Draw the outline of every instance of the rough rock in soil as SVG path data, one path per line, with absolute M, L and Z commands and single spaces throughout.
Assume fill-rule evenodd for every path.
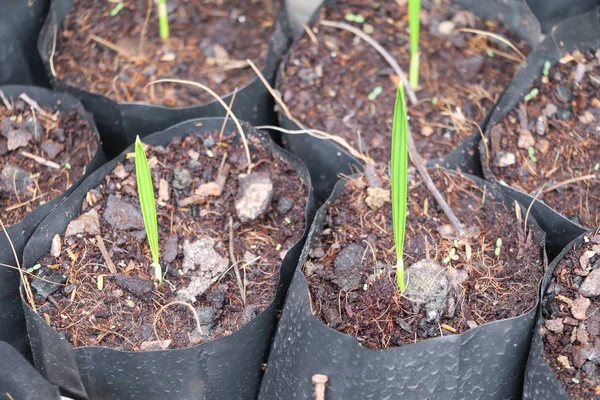
M 52 108 L 43 106 L 34 112 L 29 104 L 18 98 L 13 98 L 14 105 L 10 111 L 1 102 L 0 105 L 0 217 L 6 227 L 21 220 L 25 215 L 64 192 L 77 180 L 83 176 L 85 167 L 96 153 L 99 145 L 98 137 L 83 115 L 76 112 L 61 113 Z M 51 166 L 43 165 L 51 161 Z
M 341 195 L 330 206 L 323 231 L 315 240 L 304 268 L 311 294 L 312 309 L 318 318 L 333 328 L 355 337 L 364 346 L 373 349 L 384 349 L 440 335 L 440 329 L 446 329 L 443 334 L 460 333 L 487 322 L 518 316 L 536 306 L 537 290 L 544 268 L 541 240 L 526 237 L 511 205 L 500 204 L 492 189 L 485 189 L 466 177 L 432 168 L 432 178 L 462 222 L 476 225 L 470 238 L 458 240 L 444 233 L 449 222 L 419 178 L 410 181 L 404 255 L 407 289 L 401 297 L 396 284 L 395 269 L 396 261 L 392 228 L 391 204 L 387 201 L 380 209 L 372 209 L 367 203 L 369 189 L 366 176 L 347 180 Z M 390 186 L 386 168 L 381 166 L 377 171 L 383 190 L 388 190 Z M 502 238 L 501 252 L 497 256 L 493 245 Z
M 567 254 L 554 270 L 552 281 L 543 299 L 543 312 L 544 324 L 542 330 L 542 336 L 544 345 L 543 356 L 550 366 L 558 379 L 573 400 L 597 399 L 600 392 L 600 375 L 599 370 L 600 360 L 600 299 L 597 294 L 584 289 L 585 281 L 598 275 L 600 260 L 600 235 L 596 232 L 585 236 L 584 240 Z M 593 269 L 582 284 L 579 275 L 583 271 L 579 268 L 582 255 L 591 251 L 595 253 L 593 257 L 589 257 L 589 263 Z M 569 316 L 574 315 L 575 320 Z
M 172 190 L 169 197 L 157 202 L 160 262 L 166 276 L 163 285 L 155 285 L 150 253 L 139 209 L 134 159 L 126 159 L 104 178 L 99 186 L 89 191 L 83 201 L 81 215 L 69 224 L 73 234 L 60 238 L 61 248 L 38 259 L 42 269 L 50 266 L 68 277 L 65 288 L 52 294 L 61 311 L 52 305 L 44 307 L 44 300 L 37 300 L 42 314 L 47 314 L 53 328 L 66 335 L 74 346 L 103 346 L 115 349 L 138 351 L 165 343 L 148 343 L 155 341 L 152 325 L 157 313 L 163 309 L 155 325 L 161 341 L 169 340 L 168 349 L 181 348 L 227 335 L 237 330 L 268 307 L 275 295 L 282 252 L 288 251 L 303 235 L 307 190 L 293 167 L 270 153 L 262 137 L 250 136 L 253 174 L 270 177 L 272 192 L 264 213 L 252 221 L 243 221 L 236 215 L 236 200 L 242 191 L 237 176 L 247 171 L 247 160 L 237 134 L 226 132 L 223 141 L 219 143 L 219 131 L 203 135 L 192 134 L 184 139 L 176 138 L 166 146 L 148 146 L 147 153 L 151 166 L 154 188 L 157 192 L 163 180 L 172 189 L 178 169 L 187 168 L 191 180 L 185 188 Z M 198 188 L 216 180 L 222 183 L 221 195 L 198 198 L 182 207 L 181 200 L 191 198 Z M 230 248 L 245 277 L 246 307 L 242 303 L 239 287 L 231 267 Z M 198 334 L 195 319 L 189 308 L 177 303 L 182 300 L 192 303 L 201 321 L 202 335 Z M 284 219 L 277 209 L 278 200 L 287 196 L 291 205 Z M 231 172 L 224 181 L 218 172 L 229 168 Z M 116 274 L 109 272 L 107 259 L 111 261 L 117 270 Z M 105 251 L 101 250 L 96 234 L 102 235 Z M 232 221 L 233 242 L 229 241 L 230 217 Z M 211 155 L 206 152 L 206 145 L 211 145 Z M 72 307 L 72 295 L 79 307 Z M 252 262 L 247 265 L 243 262 L 248 256 Z M 89 229 L 89 221 L 94 220 L 93 229 Z
M 577 223 L 589 228 L 600 226 L 600 180 L 598 172 L 600 168 L 600 81 L 595 77 L 600 76 L 599 51 L 568 54 L 530 87 L 526 97 L 532 93 L 539 92 L 529 100 L 525 99 L 491 130 L 489 146 L 493 160 L 510 158 L 511 162 L 496 162 L 490 167 L 495 177 L 511 186 L 535 196 L 563 215 Z M 543 185 L 544 191 L 539 192 Z
M 31 282 L 30 284 L 36 295 L 43 299 L 45 299 L 50 295 L 58 291 L 66 281 L 67 277 L 61 273 L 47 268 L 41 268 L 35 278 Z
M 265 213 L 272 197 L 273 189 L 273 183 L 268 175 L 257 173 L 253 173 L 248 175 L 244 174 L 239 176 L 239 182 L 240 192 L 239 197 L 236 201 L 235 206 L 238 217 L 243 221 L 254 220 Z
M 188 274 L 191 270 L 195 270 L 187 287 L 179 290 L 179 296 L 182 300 L 196 302 L 196 297 L 202 295 L 227 269 L 229 264 L 227 258 L 223 257 L 214 250 L 214 240 L 210 238 L 202 238 L 193 242 L 186 240 L 183 245 L 184 255 L 184 259 L 182 264 L 183 272 Z
M 170 39 L 160 40 L 155 4 L 144 1 L 124 2 L 125 6 L 115 15 L 110 14 L 117 3 L 111 1 L 75 0 L 73 8 L 59 28 L 54 64 L 58 78 L 78 88 L 107 96 L 118 102 L 142 101 L 174 107 L 193 106 L 215 99 L 203 90 L 185 85 L 174 86 L 164 84 L 146 88 L 146 84 L 159 78 L 176 78 L 199 82 L 216 90 L 223 95 L 243 86 L 256 76 L 245 60 L 250 58 L 260 68 L 265 59 L 269 40 L 276 27 L 276 19 L 281 7 L 281 1 L 246 1 L 224 0 L 216 2 L 176 0 L 169 0 Z M 144 32 L 148 4 L 153 6 Z
M 420 38 L 419 42 L 421 73 L 417 95 L 419 103 L 409 107 L 409 121 L 420 154 L 427 159 L 437 158 L 447 153 L 474 130 L 491 109 L 520 66 L 519 58 L 511 49 L 488 37 L 459 31 L 463 28 L 473 28 L 501 35 L 509 40 L 525 54 L 528 47 L 497 22 L 482 20 L 451 1 L 443 0 L 422 3 Z M 317 39 L 316 44 L 306 33 L 294 44 L 289 63 L 283 72 L 279 90 L 292 114 L 308 126 L 338 135 L 377 161 L 387 163 L 390 157 L 390 134 L 396 91 L 399 80 L 388 63 L 369 45 L 349 32 L 319 24 L 318 19 L 311 27 Z M 386 49 L 406 73 L 409 67 L 407 1 L 389 1 L 373 3 L 368 1 L 340 0 L 326 4 L 319 19 L 347 23 L 367 33 Z M 348 22 L 345 17 L 350 14 L 363 16 L 365 23 Z

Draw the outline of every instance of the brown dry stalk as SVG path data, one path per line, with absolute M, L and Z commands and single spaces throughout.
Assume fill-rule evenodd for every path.
M 95 236 L 97 242 L 97 246 L 100 250 L 103 257 L 111 273 L 116 275 L 117 274 L 117 270 L 115 265 L 112 260 L 109 253 L 108 252 L 104 243 L 102 236 L 98 235 Z
M 20 262 L 12 240 L 9 235 L 3 222 L 0 217 L 0 227 L 4 232 L 8 240 L 16 262 L 18 271 L 19 271 L 21 281 L 23 284 L 28 302 L 34 311 L 37 312 L 35 305 L 33 294 L 28 282 L 24 275 L 24 271 L 22 270 Z
M 584 176 L 576 177 L 568 179 L 551 186 L 542 189 L 542 192 L 545 193 L 552 191 L 564 186 L 581 181 L 593 179 L 597 179 L 599 177 L 598 176 L 594 174 L 590 174 Z
M 421 176 L 425 184 L 435 199 L 454 227 L 458 237 L 462 237 L 466 236 L 465 230 L 460 222 L 435 185 L 428 172 L 417 150 L 410 128 L 407 125 L 408 149 L 410 157 Z M 334 27 L 352 32 L 373 47 L 389 64 L 398 76 L 400 76 L 403 82 L 410 101 L 413 105 L 417 103 L 417 99 L 399 65 L 389 53 L 374 39 L 362 31 L 348 24 L 329 21 L 320 21 L 322 25 Z
M 463 28 L 458 31 L 463 32 L 472 33 L 484 36 L 490 37 L 507 45 L 518 54 L 522 62 L 526 59 L 525 55 L 511 42 L 507 39 L 500 35 L 493 33 L 476 29 L 467 28 Z
M 247 173 L 250 174 L 252 170 L 252 162 L 248 142 L 246 136 L 240 123 L 238 119 L 232 111 L 230 107 L 225 103 L 221 97 L 208 87 L 200 83 L 192 81 L 177 79 L 160 79 L 151 82 L 146 85 L 146 87 L 159 83 L 171 83 L 184 84 L 193 86 L 198 87 L 204 90 L 210 94 L 224 107 L 227 112 L 227 115 L 231 117 L 234 121 L 239 132 L 242 143 L 243 144 L 248 162 Z
M 227 113 L 224 119 L 219 135 L 219 142 L 222 142 L 222 140 L 225 128 L 230 115 L 230 114 L 229 110 Z M 233 92 L 231 100 L 229 104 L 229 109 L 231 110 L 233 106 L 237 94 L 238 88 L 236 86 Z
M 246 301 L 245 290 L 245 286 L 242 280 L 240 273 L 235 256 L 234 251 L 233 228 L 233 220 L 230 216 L 229 221 L 229 251 L 232 264 L 235 273 L 236 279 L 240 292 L 242 303 L 245 307 Z

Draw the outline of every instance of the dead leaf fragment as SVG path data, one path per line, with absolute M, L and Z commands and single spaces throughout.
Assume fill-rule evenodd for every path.
M 51 245 L 51 252 L 50 250 L 51 255 L 55 257 L 59 257 L 61 252 L 62 246 L 60 235 L 57 234 L 53 237 Z
M 65 231 L 65 236 L 70 236 L 75 235 L 81 233 L 86 233 L 92 235 L 96 235 L 101 233 L 100 230 L 99 215 L 95 209 L 91 209 L 91 210 L 85 213 L 80 215 L 77 219 L 71 221 L 67 227 Z

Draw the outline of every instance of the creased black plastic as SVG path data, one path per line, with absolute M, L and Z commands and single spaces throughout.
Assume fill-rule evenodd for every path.
M 117 156 L 123 149 L 135 141 L 136 134 L 141 137 L 170 127 L 186 120 L 199 118 L 225 116 L 226 110 L 216 100 L 209 103 L 180 108 L 173 108 L 143 103 L 118 103 L 104 96 L 84 91 L 66 84 L 52 75 L 50 58 L 55 38 L 55 33 L 60 32 L 62 21 L 72 8 L 73 0 L 51 0 L 49 12 L 38 41 L 38 49 L 50 80 L 55 89 L 68 92 L 79 98 L 87 109 L 92 112 L 100 130 L 111 137 L 111 147 L 106 149 L 109 157 Z M 274 102 L 264 85 L 258 78 L 254 78 L 246 86 L 239 88 L 232 108 L 233 112 L 240 120 L 244 120 L 253 125 L 265 125 L 275 123 Z M 291 33 L 285 12 L 282 12 L 277 20 L 276 30 L 270 40 L 265 61 L 261 71 L 265 78 L 273 85 L 276 71 L 283 55 L 288 48 L 291 40 Z M 232 94 L 228 94 L 222 97 L 228 105 Z M 211 88 L 218 93 L 220 88 Z
M 26 333 L 25 322 L 19 294 L 19 271 L 0 265 L 0 340 L 10 344 L 24 354 L 29 356 L 29 347 Z M 74 183 L 65 193 L 37 208 L 24 217 L 22 221 L 7 228 L 5 232 L 0 230 L 0 263 L 16 267 L 18 263 L 14 254 L 16 254 L 20 263 L 25 243 L 42 220 L 72 191 L 77 187 L 81 180 Z M 0 87 L 0 91 L 10 100 L 17 100 L 22 93 L 26 94 L 41 106 L 55 107 L 62 111 L 78 111 L 86 118 L 93 132 L 98 135 L 96 128 L 92 119 L 83 109 L 80 102 L 70 95 L 54 93 L 47 89 L 30 86 L 9 85 Z M 86 167 L 86 174 L 90 174 L 106 161 L 101 147 L 92 160 Z M 14 253 L 6 234 L 11 238 L 14 249 Z
M 32 346 L 35 365 L 44 377 L 66 392 L 83 399 L 256 399 L 262 375 L 262 363 L 266 361 L 277 319 L 277 315 L 290 282 L 314 213 L 314 205 L 309 174 L 300 160 L 273 143 L 267 135 L 256 131 L 244 123 L 244 130 L 247 135 L 261 140 L 267 150 L 294 167 L 305 184 L 308 195 L 306 214 L 307 224 L 303 238 L 290 249 L 280 267 L 280 277 L 277 295 L 269 307 L 249 323 L 231 335 L 186 349 L 144 352 L 125 352 L 99 347 L 83 347 L 75 349 L 55 331 L 24 302 L 28 331 Z M 51 240 L 55 233 L 63 233 L 68 223 L 80 213 L 81 205 L 87 191 L 96 187 L 126 154 L 127 150 L 85 180 L 66 201 L 43 221 L 26 245 L 23 262 L 25 266 L 31 265 L 50 248 Z M 174 138 L 196 133 L 201 134 L 220 130 L 223 118 L 208 118 L 188 121 L 144 138 L 147 144 L 166 145 Z M 236 132 L 233 124 L 229 122 L 225 132 Z
M 346 175 L 356 172 L 358 163 L 345 151 L 336 144 L 305 135 L 287 135 L 283 134 L 282 141 L 284 147 L 301 158 L 309 168 L 315 188 L 315 195 L 318 205 L 322 203 L 329 195 L 337 179 L 330 179 L 330 175 L 335 176 L 341 173 Z M 491 1 L 469 0 L 455 0 L 458 4 L 480 16 L 487 19 L 500 21 L 507 25 L 517 36 L 526 41 L 533 47 L 541 41 L 541 34 L 539 24 L 524 0 L 495 0 Z M 458 168 L 465 172 L 479 177 L 483 176 L 479 159 L 479 150 L 478 146 L 481 136 L 479 129 L 477 129 L 450 153 L 440 160 L 431 160 L 431 163 L 443 165 L 450 169 Z M 298 126 L 280 111 L 279 118 L 282 127 L 297 130 Z M 289 61 L 294 44 L 292 44 L 290 50 L 281 65 L 277 78 L 277 88 Z M 329 0 L 324 2 L 313 14 L 311 18 L 312 23 L 318 19 L 322 8 L 333 2 Z M 487 125 L 488 117 L 479 123 L 482 130 Z M 332 156 L 341 154 L 344 162 L 340 163 Z M 302 36 L 298 35 L 296 41 Z
M 527 0 L 527 3 L 539 21 L 543 32 L 549 34 L 554 26 L 571 17 L 591 11 L 600 4 L 599 0 Z
M 527 363 L 524 388 L 523 399 L 532 400 L 542 399 L 547 400 L 569 400 L 570 398 L 552 371 L 550 367 L 542 358 L 543 348 L 543 343 L 541 335 L 541 330 L 542 318 L 538 316 L 530 350 L 530 355 Z M 541 294 L 545 293 L 551 281 L 554 271 L 562 259 L 576 246 L 580 244 L 583 240 L 584 232 L 582 234 L 570 242 L 560 253 L 549 266 L 545 275 L 541 288 Z M 541 309 L 537 311 L 541 314 Z
M 60 400 L 59 389 L 45 380 L 23 356 L 18 351 L 8 344 L 4 342 L 0 342 L 0 358 L 3 368 L 0 369 L 0 398 L 4 399 L 25 400 Z
M 326 400 L 401 399 L 519 399 L 521 395 L 524 371 L 535 320 L 537 307 L 518 317 L 484 324 L 461 334 L 431 339 L 383 351 L 375 351 L 364 348 L 353 338 L 328 327 L 311 314 L 308 286 L 303 274 L 299 268 L 295 273 L 284 308 L 261 389 L 259 399 L 310 399 L 314 390 L 311 380 L 312 374 L 324 374 L 328 376 Z M 339 181 L 327 202 L 318 210 L 298 265 L 303 265 L 311 244 L 323 229 L 329 205 L 340 195 L 345 181 Z M 514 212 L 514 202 L 494 185 L 475 177 L 470 177 L 488 188 L 487 193 L 506 205 L 508 212 Z M 544 235 L 533 221 L 529 221 L 536 238 L 541 244 Z
M 23 85 L 34 85 L 50 87 L 39 53 L 34 51 L 39 33 L 42 27 L 49 5 L 49 0 L 2 0 L 0 6 L 0 85 L 16 84 Z

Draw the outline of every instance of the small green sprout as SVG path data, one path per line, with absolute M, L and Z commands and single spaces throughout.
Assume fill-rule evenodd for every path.
M 64 165 L 65 168 L 69 170 L 72 168 L 71 164 L 69 162 L 65 162 Z
M 494 54 L 492 50 L 488 49 L 487 49 L 486 53 L 489 58 L 490 56 L 490 58 L 494 57 Z
M 496 247 L 494 253 L 497 256 L 499 256 L 501 252 L 502 243 L 502 239 L 501 238 L 497 238 L 496 243 Z
M 378 9 L 381 5 L 381 3 L 379 2 L 375 2 L 372 4 L 372 8 L 374 9 Z
M 361 24 L 365 22 L 365 16 L 349 13 L 345 15 L 345 19 L 350 22 L 353 22 Z
M 437 96 L 434 96 L 431 101 L 433 105 L 438 105 L 436 104 L 440 101 L 439 100 Z
M 600 163 L 596 163 L 594 167 L 595 172 L 596 171 L 600 170 Z
M 535 163 L 537 162 L 537 159 L 535 155 L 535 148 L 531 146 L 528 149 L 528 154 L 531 161 Z
M 372 101 L 376 99 L 383 91 L 383 89 L 381 86 L 377 86 L 369 93 L 368 98 L 368 100 Z
M 548 61 L 545 61 L 543 69 L 543 75 L 547 77 L 549 74 L 549 73 L 551 66 L 551 62 L 547 60 Z
M 167 0 L 158 0 L 158 10 L 159 28 L 160 36 L 163 40 L 169 38 L 169 26 L 167 6 Z
M 284 219 L 285 223 L 289 225 L 289 223 L 290 225 L 292 221 L 291 220 L 289 217 L 285 217 Z
M 39 264 L 35 264 L 35 265 L 31 267 L 26 269 L 26 272 L 31 273 L 36 270 L 40 269 L 41 267 L 41 265 Z
M 396 271 L 396 275 L 397 285 L 400 292 L 404 292 L 405 288 L 405 284 L 403 254 L 405 235 L 407 207 L 408 193 L 408 137 L 407 114 L 404 90 L 404 86 L 400 83 L 397 93 L 393 119 L 392 134 L 391 165 L 390 172 L 391 184 L 393 228 L 397 260 Z
M 122 2 L 120 2 L 115 5 L 115 6 L 110 12 L 110 16 L 113 17 L 117 16 L 120 11 L 124 8 L 124 3 Z
M 213 158 L 214 156 L 214 154 L 212 150 L 208 149 L 207 148 L 206 152 L 208 156 L 208 157 Z
M 410 39 L 410 55 L 409 78 L 410 85 L 413 89 L 418 86 L 419 78 L 419 41 L 420 19 L 421 0 L 408 0 L 409 31 Z
M 159 284 L 162 283 L 162 269 L 159 262 L 158 233 L 156 207 L 152 179 L 148 162 L 144 149 L 143 144 L 138 136 L 135 143 L 135 161 L 136 177 L 139 199 L 145 228 L 152 256 L 153 264 L 155 271 L 155 277 Z
M 539 94 L 539 89 L 537 88 L 533 88 L 529 93 L 524 96 L 524 101 L 529 101 L 535 97 Z

